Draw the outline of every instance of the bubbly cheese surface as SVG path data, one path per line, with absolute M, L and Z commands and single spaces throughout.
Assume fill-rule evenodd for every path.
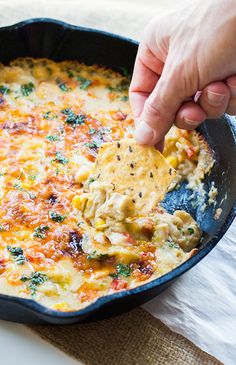
M 200 239 L 201 233 L 196 223 L 189 214 L 183 211 L 177 211 L 171 216 L 159 206 L 146 217 L 133 217 L 121 222 L 112 221 L 112 225 L 107 228 L 105 219 L 100 218 L 92 225 L 83 214 L 89 203 L 83 192 L 83 186 L 89 175 L 100 147 L 103 143 L 132 137 L 133 121 L 128 99 L 129 80 L 120 74 L 98 66 L 86 66 L 75 61 L 56 63 L 50 60 L 25 58 L 16 60 L 8 66 L 0 66 L 0 203 L 0 292 L 35 300 L 48 307 L 62 311 L 77 310 L 91 303 L 101 296 L 135 287 L 162 275 L 176 267 L 191 256 Z M 178 173 L 177 183 L 187 177 L 192 184 L 203 178 L 210 164 L 204 165 L 202 156 L 209 156 L 206 146 L 195 132 L 183 131 L 173 127 L 167 136 L 164 155 Z M 99 191 L 100 197 L 108 191 L 104 187 Z M 121 198 L 113 216 L 123 203 Z M 88 181 L 92 188 L 93 181 Z

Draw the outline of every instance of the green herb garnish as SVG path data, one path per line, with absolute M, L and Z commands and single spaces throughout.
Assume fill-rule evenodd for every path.
M 95 179 L 91 178 L 89 178 L 88 181 L 88 185 L 89 185 L 95 181 Z
M 10 93 L 10 89 L 9 88 L 2 85 L 0 85 L 0 92 L 2 95 L 6 95 Z
M 60 140 L 60 137 L 56 135 L 48 135 L 47 134 L 46 139 L 51 142 L 58 141 Z
M 110 256 L 106 254 L 97 254 L 96 250 L 94 251 L 90 254 L 87 257 L 88 260 L 97 259 L 95 260 L 101 261 L 106 259 Z
M 120 67 L 120 69 L 122 73 L 126 78 L 130 80 L 131 79 L 131 75 L 127 67 Z
M 23 249 L 20 247 L 15 247 L 7 246 L 8 251 L 9 251 L 14 258 L 15 262 L 19 265 L 23 265 L 25 263 L 26 259 L 26 258 L 23 253 Z
M 83 77 L 79 76 L 77 76 L 77 80 L 78 80 L 80 85 L 80 89 L 84 90 L 88 88 L 88 85 L 89 87 L 92 83 L 92 81 Z
M 47 112 L 43 114 L 43 118 L 49 120 L 56 118 L 57 116 L 52 113 L 51 111 L 47 111 Z
M 36 179 L 36 175 L 29 175 L 29 179 L 32 181 L 34 181 Z
M 66 217 L 66 215 L 63 215 L 59 213 L 53 211 L 49 211 L 49 217 L 55 222 L 63 222 Z
M 39 227 L 35 228 L 33 236 L 39 238 L 45 239 L 46 237 L 46 231 L 48 231 L 50 229 L 49 226 L 45 225 L 40 225 Z
M 33 83 L 31 82 L 27 83 L 29 84 L 25 84 L 21 85 L 21 92 L 23 96 L 28 96 L 34 91 L 35 87 Z
M 68 124 L 72 125 L 72 127 L 76 127 L 78 125 L 84 124 L 85 120 L 85 116 L 82 114 L 78 114 L 78 115 L 73 112 L 72 109 L 68 108 L 61 110 L 61 113 L 67 116 L 66 120 L 64 121 Z
M 114 279 L 118 279 L 118 274 L 116 273 L 111 273 L 108 275 Z
M 122 96 L 120 99 L 120 100 L 125 102 L 129 100 L 129 97 L 125 95 L 126 96 Z
M 179 245 L 177 244 L 173 241 L 171 241 L 173 240 L 169 238 L 167 241 L 169 247 L 172 248 L 179 248 Z
M 67 92 L 71 90 L 71 88 L 68 88 L 65 83 L 59 83 L 58 85 L 60 89 L 64 92 Z
M 66 72 L 69 78 L 73 78 L 74 76 L 73 72 L 70 70 L 66 70 Z
M 92 128 L 90 128 L 88 133 L 91 135 L 95 134 L 97 131 L 96 129 Z
M 96 150 L 100 147 L 102 143 L 99 141 L 97 141 L 93 140 L 95 141 L 85 143 L 85 146 L 91 149 L 95 149 Z
M 128 91 L 129 85 L 129 80 L 125 79 L 123 79 L 122 81 L 115 86 L 114 87 L 110 85 L 107 86 L 108 89 L 113 92 L 121 92 Z
M 48 279 L 47 275 L 36 271 L 31 276 L 27 276 L 23 275 L 21 278 L 21 281 L 24 282 L 29 282 L 28 287 L 30 291 L 32 296 L 36 295 L 37 287 L 47 281 Z
M 57 151 L 59 152 L 56 152 L 56 156 L 55 160 L 64 165 L 68 163 L 69 161 L 69 159 L 62 155 L 61 152 Z
M 130 265 L 122 264 L 118 264 L 117 267 L 117 274 L 120 275 L 127 277 L 131 275 L 131 269 Z
M 194 234 L 194 229 L 190 227 L 188 227 L 187 230 L 190 235 Z

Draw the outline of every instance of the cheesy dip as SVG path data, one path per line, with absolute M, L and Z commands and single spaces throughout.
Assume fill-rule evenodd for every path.
M 109 69 L 96 66 L 87 66 L 74 61 L 56 63 L 50 60 L 25 58 L 15 60 L 8 66 L 0 65 L 0 199 L 1 203 L 0 218 L 0 293 L 33 299 L 50 308 L 62 311 L 79 310 L 102 296 L 138 286 L 163 275 L 185 261 L 195 252 L 201 236 L 201 231 L 192 217 L 184 211 L 176 211 L 172 216 L 159 205 L 144 214 L 134 216 L 128 214 L 129 208 L 125 196 L 114 199 L 110 193 L 112 188 L 111 184 L 104 185 L 93 179 L 91 173 L 100 147 L 107 142 L 120 141 L 133 136 L 133 120 L 128 99 L 129 79 Z M 164 154 L 168 162 L 177 172 L 171 187 L 172 190 L 180 181 L 187 179 L 191 187 L 202 180 L 213 164 L 211 153 L 203 138 L 195 132 L 184 131 L 173 127 L 167 135 Z M 99 195 L 100 203 L 110 207 L 105 215 L 88 216 L 88 199 L 85 195 L 94 191 Z

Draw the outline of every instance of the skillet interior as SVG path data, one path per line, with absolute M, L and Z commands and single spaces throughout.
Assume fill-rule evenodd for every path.
M 108 297 L 101 298 L 96 302 L 88 307 L 77 312 L 61 313 L 45 308 L 35 302 L 20 298 L 16 298 L 0 294 L 0 318 L 8 320 L 32 323 L 47 322 L 61 324 L 65 324 L 96 319 L 109 316 L 129 309 L 143 303 L 158 294 L 180 275 L 194 265 L 214 247 L 225 232 L 234 218 L 236 210 L 235 200 L 236 196 L 236 131 L 234 119 L 226 116 L 220 119 L 207 121 L 199 130 L 205 137 L 215 153 L 216 163 L 211 172 L 204 182 L 207 190 L 213 180 L 219 192 L 217 198 L 217 207 L 223 199 L 221 206 L 222 212 L 219 220 L 215 220 L 212 206 L 201 212 L 201 206 L 193 208 L 190 197 L 192 192 L 186 189 L 183 183 L 179 189 L 168 194 L 163 204 L 170 212 L 179 208 L 184 209 L 193 215 L 204 232 L 199 252 L 192 258 L 171 272 L 154 281 L 129 291 L 118 293 Z M 56 61 L 71 59 L 76 59 L 87 64 L 98 64 L 105 65 L 120 72 L 124 66 L 131 74 L 137 50 L 137 42 L 107 33 L 89 29 L 72 26 L 64 23 L 49 19 L 36 19 L 23 22 L 10 27 L 0 29 L 0 61 L 6 63 L 16 58 L 25 56 L 50 58 Z

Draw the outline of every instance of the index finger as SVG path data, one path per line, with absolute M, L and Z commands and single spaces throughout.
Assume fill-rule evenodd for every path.
M 131 83 L 129 92 L 130 96 L 130 101 L 133 112 L 135 118 L 138 118 L 141 114 L 143 110 L 145 101 L 149 96 L 155 87 L 159 79 L 164 66 L 163 62 L 158 59 L 151 51 L 146 45 L 140 44 L 138 52 L 135 63 L 134 70 Z

